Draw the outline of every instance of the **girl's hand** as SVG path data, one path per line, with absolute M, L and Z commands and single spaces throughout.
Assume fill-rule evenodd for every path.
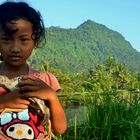
M 20 81 L 18 85 L 20 89 L 21 94 L 22 93 L 26 93 L 22 95 L 24 95 L 24 97 L 36 97 L 43 100 L 48 100 L 53 97 L 49 97 L 51 96 L 55 96 L 57 95 L 53 94 L 54 92 L 47 84 L 38 78 L 32 75 L 26 75 L 28 76 L 23 76 L 21 83 Z
M 21 109 L 25 109 L 29 107 L 27 106 L 31 103 L 27 100 L 22 98 L 24 97 L 21 96 L 24 96 L 20 94 L 18 90 L 14 90 L 16 91 L 13 91 L 4 95 L 3 94 L 0 98 L 0 108 L 2 109 L 6 108 Z
M 21 82 L 18 84 L 20 88 L 20 92 L 23 93 L 25 92 L 25 94 L 21 94 L 26 98 L 31 97 L 36 97 L 43 100 L 47 100 L 47 102 L 46 102 L 50 109 L 51 115 L 50 120 L 51 118 L 52 127 L 55 132 L 59 134 L 63 134 L 66 129 L 67 125 L 66 121 L 66 117 L 63 109 L 55 92 L 44 82 L 38 78 L 37 78 L 33 76 L 24 76 Z

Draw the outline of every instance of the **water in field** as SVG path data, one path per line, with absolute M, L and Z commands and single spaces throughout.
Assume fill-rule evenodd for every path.
M 87 107 L 79 105 L 70 105 L 65 108 L 65 112 L 67 117 L 68 125 L 68 127 L 73 126 L 76 122 L 76 125 L 80 125 L 81 124 L 85 121 L 86 121 L 86 119 Z

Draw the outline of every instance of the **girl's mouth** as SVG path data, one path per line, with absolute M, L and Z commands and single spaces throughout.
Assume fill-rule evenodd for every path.
M 14 55 L 10 56 L 10 58 L 12 61 L 16 61 L 21 60 L 21 56 L 17 55 Z

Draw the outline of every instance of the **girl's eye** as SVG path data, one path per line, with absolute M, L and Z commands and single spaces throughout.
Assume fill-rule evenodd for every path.
M 8 42 L 10 39 L 7 37 L 2 37 L 1 40 L 4 41 Z
M 24 42 L 28 42 L 30 40 L 27 38 L 22 38 L 21 41 Z

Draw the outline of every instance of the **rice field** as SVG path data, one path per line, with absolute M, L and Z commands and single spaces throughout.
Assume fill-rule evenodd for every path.
M 139 93 L 123 92 L 118 93 L 114 92 L 109 92 L 111 93 L 105 93 L 100 95 L 91 93 L 92 94 L 86 94 L 82 95 L 83 99 L 81 101 L 81 105 L 78 106 L 78 107 L 81 106 L 79 112 L 65 112 L 67 113 L 68 121 L 68 128 L 66 132 L 66 133 L 61 136 L 56 137 L 56 140 L 140 140 L 140 100 Z M 77 108 L 77 107 L 76 105 L 75 108 Z

